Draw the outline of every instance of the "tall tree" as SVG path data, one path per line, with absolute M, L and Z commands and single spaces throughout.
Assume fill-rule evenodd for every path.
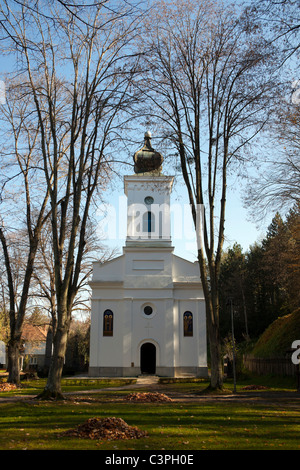
M 283 51 L 282 62 L 283 63 L 293 56 L 297 56 L 299 59 L 300 42 L 299 41 L 300 25 L 299 4 L 298 0 L 256 0 L 250 2 L 248 7 L 246 10 L 246 15 L 251 23 L 255 23 L 259 25 L 263 26 L 264 35 L 267 41 L 276 43 L 276 47 L 280 48 Z
M 231 322 L 230 313 L 228 307 L 229 297 L 234 301 L 235 311 L 235 322 L 234 326 L 235 336 L 237 340 L 246 339 L 246 340 L 250 339 L 248 323 L 248 308 L 246 296 L 246 288 L 245 284 L 246 270 L 246 258 L 241 246 L 235 243 L 232 248 L 230 248 L 223 254 L 221 263 L 220 274 L 220 317 L 221 333 L 223 337 L 231 331 Z
M 9 2 L 4 1 L 1 9 L 2 21 L 22 60 L 24 82 L 28 93 L 34 104 L 32 116 L 39 129 L 39 140 L 45 182 L 50 197 L 52 242 L 55 271 L 55 288 L 57 315 L 57 325 L 54 337 L 53 355 L 47 382 L 41 397 L 61 397 L 61 378 L 73 304 L 77 291 L 85 245 L 88 215 L 98 191 L 101 176 L 107 169 L 113 146 L 133 97 L 129 92 L 135 68 L 135 58 L 130 51 L 130 39 L 136 31 L 136 16 L 127 2 L 121 2 L 117 5 L 107 2 L 91 4 L 86 8 L 81 4 L 70 13 L 57 2 L 50 4 L 41 0 L 36 2 L 34 10 L 30 9 L 30 2 L 24 2 L 19 8 L 12 10 Z M 81 21 L 76 20 L 75 10 Z
M 250 248 L 246 258 L 246 289 L 248 297 L 249 309 L 249 323 L 254 337 L 258 335 L 273 321 L 279 316 L 288 313 L 287 306 L 287 293 L 283 282 L 285 277 L 285 270 L 282 257 L 287 239 L 287 233 L 285 225 L 279 214 L 276 214 L 268 229 L 267 233 L 264 239 Z
M 258 151 L 264 155 L 263 163 L 255 170 L 254 177 L 249 178 L 249 186 L 245 200 L 248 208 L 256 220 L 262 220 L 270 211 L 274 214 L 278 211 L 287 211 L 295 202 L 299 201 L 300 179 L 299 138 L 300 87 L 299 72 L 300 44 L 300 25 L 299 0 L 256 0 L 249 3 L 245 16 L 252 25 L 256 25 L 260 33 L 268 44 L 272 44 L 277 48 L 280 59 L 278 65 L 282 72 L 284 85 L 278 95 L 277 102 L 266 130 L 265 138 Z
M 40 156 L 37 150 L 39 126 L 32 126 L 31 117 L 32 108 L 26 97 L 24 100 L 24 88 L 20 79 L 10 82 L 6 89 L 7 103 L 1 106 L 2 144 L 0 155 L 1 161 L 1 203 L 0 238 L 5 266 L 9 304 L 9 312 L 10 334 L 8 344 L 8 381 L 18 384 L 20 380 L 19 358 L 22 332 L 26 312 L 33 269 L 42 227 L 45 221 L 49 192 L 47 186 L 41 186 Z
M 145 111 L 153 121 L 159 122 L 163 138 L 167 139 L 178 155 L 182 176 L 187 189 L 198 242 L 198 258 L 206 306 L 206 313 L 211 362 L 211 388 L 223 387 L 223 372 L 219 328 L 219 275 L 224 236 L 228 171 L 234 171 L 242 157 L 243 150 L 262 128 L 268 117 L 267 105 L 275 85 L 268 67 L 271 63 L 272 47 L 257 41 L 249 25 L 244 22 L 244 17 L 230 8 L 209 0 L 199 2 L 187 0 L 183 2 L 160 2 L 156 4 L 155 18 L 150 18 L 142 38 L 146 75 L 139 87 L 146 87 L 149 104 L 145 103 Z
M 288 241 L 283 253 L 284 258 L 286 262 L 286 287 L 289 298 L 289 307 L 292 311 L 300 306 L 300 292 L 299 288 L 300 282 L 300 204 L 299 202 L 292 207 L 287 215 L 286 221 L 287 229 L 289 236 Z
M 276 211 L 287 211 L 295 204 L 299 204 L 300 198 L 300 99 L 298 104 L 292 102 L 289 96 L 288 100 L 283 96 L 280 102 L 274 110 L 272 118 L 269 123 L 266 134 L 267 139 L 262 150 L 264 157 L 263 165 L 257 169 L 256 173 L 249 181 L 247 194 L 245 194 L 245 200 L 254 219 L 258 221 L 262 220 L 268 213 Z M 286 92 L 290 93 L 290 84 L 286 88 Z
M 34 266 L 32 286 L 31 287 L 31 295 L 34 299 L 34 303 L 39 307 L 47 310 L 51 320 L 51 327 L 53 332 L 56 332 L 57 322 L 57 304 L 55 286 L 55 265 L 54 261 L 51 225 L 51 221 L 48 219 L 43 227 Z M 79 278 L 76 287 L 77 291 L 73 302 L 72 311 L 78 310 L 88 312 L 90 301 L 90 290 L 88 286 L 88 282 L 92 273 L 92 261 L 107 261 L 115 256 L 115 250 L 108 250 L 99 239 L 99 232 L 97 235 L 97 222 L 94 220 L 88 220 L 87 224 L 84 250 L 81 265 Z M 67 224 L 71 227 L 71 223 Z M 78 238 L 76 243 L 78 246 Z
M 277 315 L 291 312 L 295 308 L 299 307 L 299 294 L 298 289 L 294 287 L 299 283 L 299 224 L 300 220 L 299 215 L 299 203 L 289 212 L 285 222 L 277 211 L 269 227 L 265 238 L 262 243 L 264 252 L 262 260 L 262 264 L 266 277 L 269 281 L 269 292 L 270 304 Z
M 275 214 L 263 240 L 250 247 L 245 256 L 245 293 L 248 315 L 249 329 L 251 337 L 258 337 L 267 327 L 273 321 L 280 316 L 290 313 L 299 306 L 299 275 L 300 271 L 299 246 L 300 242 L 299 233 L 299 208 L 297 204 L 288 214 L 284 222 L 279 213 Z

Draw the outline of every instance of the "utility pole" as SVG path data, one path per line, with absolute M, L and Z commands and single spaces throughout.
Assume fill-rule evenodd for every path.
M 227 302 L 227 306 L 228 305 L 230 304 L 231 314 L 231 323 L 232 341 L 232 346 L 233 364 L 233 370 L 234 388 L 234 393 L 236 393 L 236 379 L 235 354 L 235 346 L 234 329 L 233 310 L 233 305 L 234 305 L 232 296 L 230 297 Z

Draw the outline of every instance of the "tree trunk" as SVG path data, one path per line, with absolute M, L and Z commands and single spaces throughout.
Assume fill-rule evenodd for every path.
M 210 349 L 211 373 L 209 390 L 221 390 L 223 387 L 223 361 L 222 357 L 220 336 L 219 329 L 219 303 L 218 284 L 214 278 L 213 270 L 211 270 L 210 280 L 209 281 L 206 268 L 206 264 L 201 248 L 198 251 L 198 260 L 200 271 L 200 276 L 205 299 L 207 332 Z
M 213 390 L 222 390 L 223 386 L 223 366 L 222 359 L 221 346 L 219 334 L 219 327 L 213 324 L 212 319 L 212 315 L 208 306 L 207 311 L 207 325 L 209 342 L 210 348 L 211 370 L 210 384 L 209 388 Z
M 20 384 L 20 360 L 19 362 L 20 355 L 20 345 L 21 347 L 20 341 L 16 340 L 10 340 L 9 344 L 8 345 L 8 369 L 9 373 L 8 378 L 8 382 L 11 383 L 18 385 Z
M 45 388 L 37 397 L 39 399 L 64 399 L 63 394 L 61 388 L 61 381 L 64 363 L 67 342 L 68 334 L 68 328 L 65 326 L 63 326 L 59 328 L 58 327 L 54 337 L 53 352 L 47 382 Z

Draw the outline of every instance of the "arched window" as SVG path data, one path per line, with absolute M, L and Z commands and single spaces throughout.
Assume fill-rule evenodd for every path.
M 105 310 L 103 316 L 103 336 L 113 336 L 113 312 L 110 310 Z
M 193 315 L 190 311 L 186 311 L 183 316 L 184 330 L 184 336 L 193 336 Z
M 143 232 L 150 234 L 148 233 L 154 232 L 154 214 L 150 211 L 148 211 L 144 213 L 143 218 Z

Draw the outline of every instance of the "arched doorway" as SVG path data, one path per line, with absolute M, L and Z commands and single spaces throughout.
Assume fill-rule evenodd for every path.
M 150 343 L 143 343 L 140 349 L 140 361 L 141 373 L 144 374 L 155 374 L 156 370 L 156 348 L 154 344 Z

